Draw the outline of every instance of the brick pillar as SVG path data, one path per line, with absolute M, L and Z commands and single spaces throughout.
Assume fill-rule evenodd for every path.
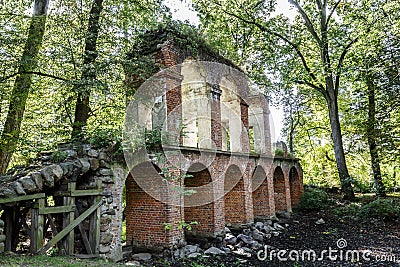
M 240 105 L 241 117 L 242 127 L 241 140 L 242 152 L 248 152 L 250 151 L 249 140 L 249 127 L 248 108 L 248 104 L 242 100 L 241 99 Z
M 252 178 L 254 167 L 254 162 L 250 161 L 248 161 L 244 172 L 243 175 L 244 187 L 245 201 L 245 205 L 246 223 L 254 222 L 254 212 L 253 207 L 254 209 L 252 194 Z
M 166 92 L 167 126 L 164 130 L 169 133 L 168 140 L 170 144 L 178 145 L 182 143 L 182 132 L 181 134 L 180 129 L 182 122 L 182 110 L 181 103 L 182 105 L 181 88 L 182 76 L 178 73 L 177 73 L 175 69 L 171 69 L 171 71 L 167 71 L 165 75 L 164 74 L 165 80 Z
M 292 166 L 289 172 L 290 196 L 291 200 L 291 205 L 292 207 L 296 207 L 299 203 L 301 197 L 302 191 L 300 177 L 298 172 L 295 166 Z
M 284 176 L 285 188 L 286 206 L 286 211 L 290 212 L 292 211 L 291 200 L 291 193 L 289 177 L 289 169 L 290 167 L 286 161 L 286 164 L 282 167 Z
M 277 166 L 274 171 L 273 175 L 274 187 L 274 191 L 275 207 L 276 211 L 287 211 L 288 206 L 287 203 L 287 199 L 286 195 L 287 187 L 286 185 L 284 172 L 280 166 Z
M 219 86 L 211 86 L 210 95 L 211 101 L 210 99 L 211 107 L 211 141 L 212 139 L 214 145 L 217 149 L 221 149 L 222 147 L 222 135 L 221 116 L 220 97 L 222 92 L 219 88 Z

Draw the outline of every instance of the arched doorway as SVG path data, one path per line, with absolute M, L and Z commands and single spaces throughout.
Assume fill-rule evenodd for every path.
M 292 207 L 296 207 L 299 203 L 301 196 L 301 185 L 299 175 L 297 170 L 295 166 L 290 169 L 289 176 L 290 189 L 291 205 Z
M 245 195 L 246 197 L 242 174 L 238 166 L 232 165 L 225 171 L 224 182 L 224 188 L 225 196 L 224 194 L 225 216 L 225 222 L 233 224 L 246 223 L 246 218 Z
M 284 176 L 281 166 L 280 168 L 279 166 L 275 168 L 274 175 L 274 189 L 275 209 L 277 211 L 287 211 L 286 193 Z

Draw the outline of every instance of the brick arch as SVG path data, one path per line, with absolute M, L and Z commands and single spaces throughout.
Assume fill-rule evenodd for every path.
M 163 222 L 168 222 L 167 214 L 163 211 L 167 209 L 167 205 L 147 194 L 138 184 L 132 175 L 137 175 L 140 173 L 148 175 L 151 177 L 159 177 L 160 169 L 156 166 L 149 162 L 145 162 L 136 166 L 129 174 L 125 182 L 126 188 L 126 239 L 128 244 L 131 244 L 135 247 L 147 247 L 168 246 L 172 241 L 169 235 L 166 235 Z
M 225 222 L 233 224 L 242 223 L 246 222 L 246 197 L 243 177 L 242 173 L 240 169 L 237 165 L 232 165 L 225 171 L 224 182 L 224 188 L 225 196 L 224 194 L 225 216 Z
M 286 211 L 288 206 L 287 207 L 286 193 L 285 180 L 283 171 L 281 167 L 277 166 L 274 171 L 273 179 L 274 187 L 275 211 Z
M 185 205 L 184 210 L 184 219 L 186 223 L 197 222 L 197 225 L 193 225 L 192 230 L 189 234 L 205 234 L 203 235 L 213 234 L 215 230 L 214 207 L 214 202 L 198 206 L 193 201 L 193 199 L 203 197 L 208 198 L 209 194 L 213 194 L 212 182 L 212 178 L 210 173 L 208 169 L 203 165 L 199 163 L 195 163 L 188 169 L 187 176 L 184 180 L 184 184 L 185 188 L 193 188 L 196 192 L 191 195 L 185 195 L 184 198 Z M 201 187 L 209 184 L 210 188 L 200 188 L 196 191 L 196 187 Z M 188 207 L 188 202 L 190 204 Z
M 290 192 L 291 204 L 292 207 L 296 207 L 299 203 L 302 191 L 301 186 L 300 176 L 298 170 L 297 172 L 297 168 L 293 166 L 293 167 L 290 168 L 289 175 Z
M 269 197 L 269 192 L 268 181 L 266 173 L 263 167 L 259 165 L 255 168 L 253 173 L 252 178 L 253 185 L 259 185 L 259 188 L 253 188 L 252 199 L 253 197 L 253 203 L 254 217 L 268 217 L 271 213 Z

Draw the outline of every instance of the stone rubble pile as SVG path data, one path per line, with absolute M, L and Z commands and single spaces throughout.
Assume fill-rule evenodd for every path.
M 43 153 L 37 158 L 35 162 L 27 167 L 18 167 L 11 170 L 5 175 L 0 176 L 0 198 L 10 198 L 18 196 L 37 193 L 53 188 L 63 180 L 75 181 L 81 176 L 91 171 L 97 177 L 105 183 L 113 183 L 112 172 L 110 169 L 110 159 L 109 152 L 106 148 L 98 149 L 93 149 L 88 145 L 84 145 L 77 147 L 70 145 L 59 149 L 59 151 Z
M 283 226 L 279 219 L 274 219 L 270 220 L 266 220 L 262 222 L 256 222 L 251 224 L 243 225 L 239 227 L 229 226 L 231 227 L 225 227 L 225 236 L 221 246 L 220 247 L 212 246 L 205 250 L 201 248 L 199 244 L 193 245 L 187 245 L 174 251 L 173 255 L 175 259 L 187 258 L 206 257 L 217 255 L 224 255 L 231 254 L 240 258 L 247 258 L 256 257 L 257 253 L 267 245 L 268 247 L 268 240 L 273 236 L 277 236 L 284 231 L 288 225 Z M 135 260 L 127 262 L 125 265 L 138 266 L 142 263 L 148 262 L 152 259 L 151 254 L 145 253 L 147 257 L 143 257 L 142 253 L 131 255 L 131 258 Z

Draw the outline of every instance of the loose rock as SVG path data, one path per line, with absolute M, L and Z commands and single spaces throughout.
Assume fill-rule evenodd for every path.
M 132 258 L 136 260 L 145 261 L 149 261 L 152 257 L 153 256 L 149 253 L 138 253 L 133 255 L 132 254 Z
M 215 247 L 211 247 L 205 251 L 205 254 L 220 255 L 224 255 L 226 254 L 225 251 L 223 251 Z
M 281 225 L 277 223 L 274 223 L 273 227 L 277 230 L 279 231 L 283 231 L 285 228 Z

